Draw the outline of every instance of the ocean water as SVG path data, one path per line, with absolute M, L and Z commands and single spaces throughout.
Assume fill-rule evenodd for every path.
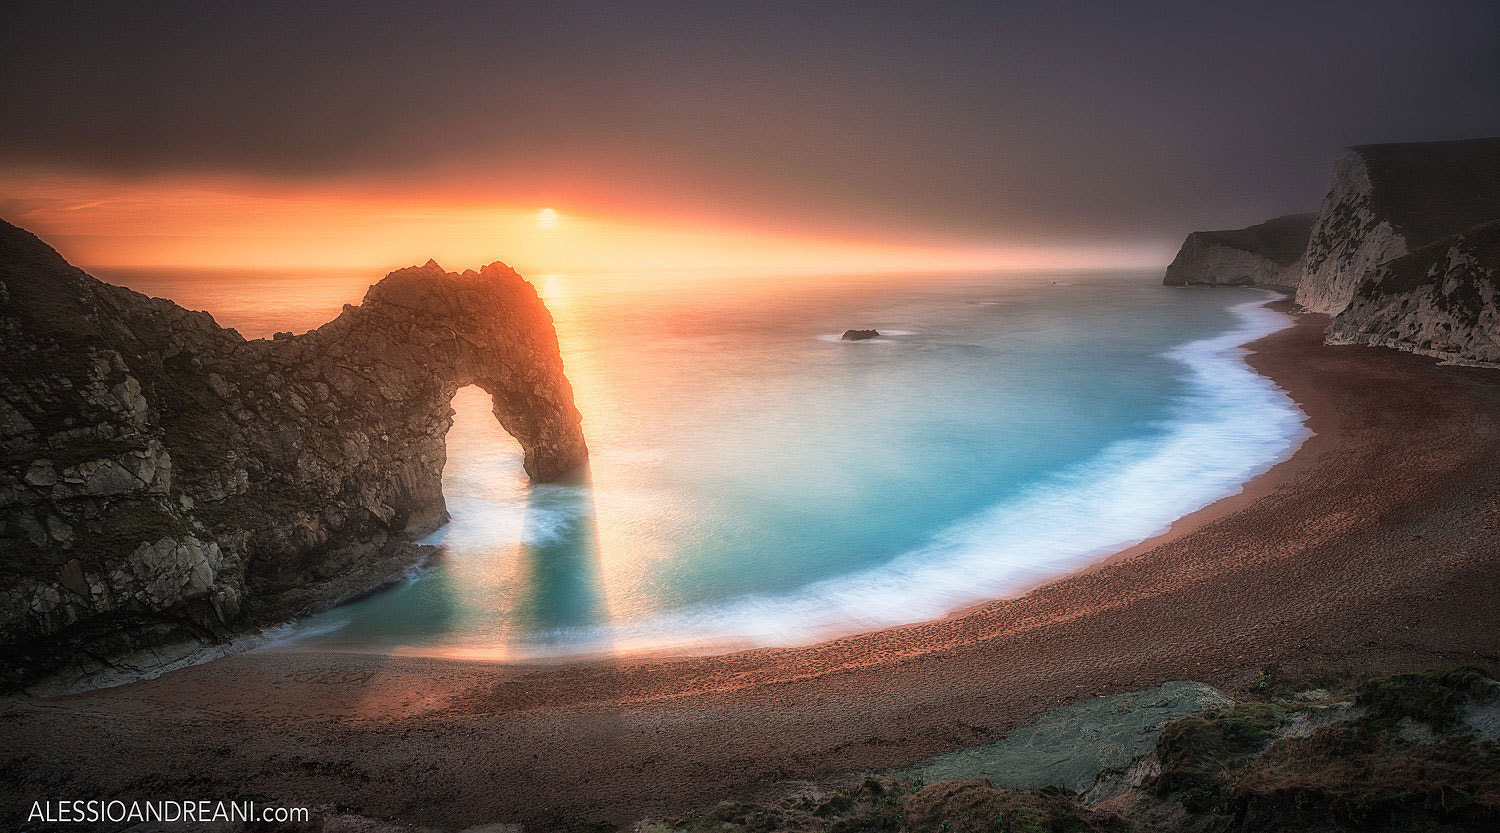
M 1244 363 L 1239 345 L 1290 323 L 1262 306 L 1271 294 L 1251 289 L 1162 288 L 1155 273 L 852 277 L 787 280 L 650 280 L 628 275 L 538 276 L 535 281 L 552 310 L 593 453 L 587 485 L 527 487 L 517 445 L 494 421 L 482 391 L 459 392 L 443 486 L 453 521 L 429 539 L 441 549 L 434 562 L 390 590 L 297 623 L 287 639 L 292 646 L 514 660 L 644 651 L 697 652 L 804 643 L 856 631 L 935 618 L 975 602 L 1012 595 L 1164 531 L 1171 522 L 1229 494 L 1288 455 L 1307 433 L 1295 403 Z M 250 338 L 315 326 L 361 295 L 369 277 L 106 273 L 103 277 L 210 312 Z M 874 327 L 885 335 L 866 342 L 840 342 L 843 329 Z

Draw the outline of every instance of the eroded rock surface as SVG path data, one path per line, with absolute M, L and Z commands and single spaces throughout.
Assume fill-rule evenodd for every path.
M 587 452 L 550 316 L 532 286 L 501 262 L 459 275 L 432 264 L 393 272 L 330 323 L 303 335 L 248 341 L 205 314 L 103 283 L 74 267 L 30 233 L 0 221 L 0 636 L 0 671 L 12 686 L 60 666 L 84 671 L 165 643 L 211 643 L 239 630 L 329 605 L 384 581 L 418 556 L 410 543 L 441 525 L 447 518 L 440 482 L 454 391 L 472 383 L 492 394 L 496 417 L 524 448 L 526 472 L 536 481 L 556 480 L 583 466 Z
M 1307 247 L 1304 272 L 1296 300 L 1310 311 L 1337 314 L 1349 304 L 1361 282 L 1381 264 L 1438 241 L 1500 217 L 1500 137 L 1459 141 L 1358 146 L 1338 163 Z
M 1438 357 L 1457 364 L 1500 364 L 1500 221 L 1495 221 L 1443 240 L 1382 264 L 1361 281 L 1348 305 L 1333 321 L 1328 330 L 1330 342 L 1385 346 Z
M 1210 285 L 1251 285 L 1290 289 L 1298 286 L 1303 270 L 1303 257 L 1316 214 L 1296 214 L 1280 217 L 1242 229 L 1194 232 L 1189 235 L 1166 272 L 1163 283 L 1170 286 L 1197 284 Z

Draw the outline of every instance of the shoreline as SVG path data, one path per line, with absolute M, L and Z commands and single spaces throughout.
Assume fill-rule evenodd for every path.
M 1307 433 L 1288 454 L 1265 471 L 1243 483 L 1237 492 L 1220 498 L 1171 522 L 1166 529 L 1157 534 L 1071 570 L 1040 579 L 1023 586 L 1013 595 L 963 606 L 934 621 L 962 617 L 993 603 L 1015 600 L 1071 576 L 1087 573 L 1133 557 L 1186 535 L 1216 520 L 1241 509 L 1273 491 L 1337 441 L 1337 425 L 1324 402 L 1318 401 L 1315 396 L 1306 396 L 1314 405 L 1293 394 L 1277 382 L 1277 388 L 1290 398 L 1305 417 L 1303 424 Z M 1245 362 L 1258 374 L 1271 379 L 1254 361 L 1258 344 L 1297 326 L 1299 316 L 1306 314 L 1283 289 L 1268 286 L 1246 285 L 1254 288 L 1277 293 L 1280 297 L 1268 300 L 1262 307 L 1288 316 L 1291 320 L 1287 327 L 1244 343 L 1237 348 L 1246 351 Z M 1213 286 L 1191 285 L 1187 288 L 1218 288 Z
M 1200 509 L 1176 520 L 1164 532 L 1101 559 L 1083 568 L 1079 572 L 1094 570 L 1114 562 L 1127 559 L 1178 538 L 1246 507 L 1270 494 L 1316 460 L 1324 452 L 1337 446 L 1340 428 L 1329 403 L 1319 398 L 1314 390 L 1308 389 L 1293 393 L 1277 382 L 1277 387 L 1293 400 L 1306 418 L 1303 423 L 1308 433 L 1286 457 L 1258 476 L 1246 481 L 1237 493 L 1223 497 Z M 1298 326 L 1298 317 L 1311 314 L 1301 310 L 1289 295 L 1274 289 L 1284 297 L 1268 302 L 1265 307 L 1292 317 L 1292 322 L 1282 330 L 1240 346 L 1248 352 L 1244 359 L 1254 371 L 1276 382 L 1256 361 L 1258 345 L 1289 329 Z
M 660 637 L 656 643 L 610 650 L 607 638 L 600 649 L 515 656 L 487 656 L 484 650 L 439 647 L 393 648 L 305 644 L 298 627 L 309 618 L 404 584 L 419 575 L 433 558 L 433 548 L 422 543 L 435 529 L 409 536 L 386 545 L 378 562 L 365 563 L 356 573 L 337 575 L 317 587 L 294 590 L 292 603 L 281 600 L 248 620 L 242 628 L 224 633 L 215 641 L 191 640 L 154 645 L 112 660 L 83 661 L 19 688 L 21 693 L 44 697 L 56 697 L 153 679 L 175 671 L 251 651 L 313 652 L 352 655 L 392 655 L 502 664 L 552 666 L 580 662 L 646 660 L 713 656 L 765 649 L 796 648 L 959 616 L 992 602 L 1014 600 L 1063 577 L 1093 569 L 1169 539 L 1216 515 L 1215 509 L 1252 490 L 1295 457 L 1311 433 L 1300 438 L 1273 467 L 1237 485 L 1236 491 L 1164 524 L 1160 531 L 1134 544 L 1120 543 L 1115 551 L 1073 558 L 1068 566 L 1032 578 L 1013 580 L 1001 591 L 984 594 L 942 611 L 909 621 L 828 623 L 811 628 L 796 641 L 759 643 L 754 638 L 723 635 Z M 1274 287 L 1246 285 L 1271 297 L 1238 304 L 1285 314 L 1289 320 L 1281 329 L 1295 325 L 1295 306 L 1284 291 Z M 1210 352 L 1244 351 L 1265 336 L 1253 336 L 1252 340 Z M 293 618 L 285 618 L 289 607 L 298 610 Z M 860 576 L 859 572 L 837 578 L 847 580 Z M 1218 337 L 1237 333 L 1232 327 Z M 1301 416 L 1309 417 L 1294 400 Z M 1247 369 L 1258 372 L 1242 358 Z M 1247 319 L 1239 327 L 1253 326 Z
M 761 640 L 738 630 L 706 631 L 655 629 L 643 621 L 644 632 L 603 624 L 589 641 L 554 651 L 532 653 L 465 645 L 428 645 L 384 647 L 378 645 L 307 643 L 296 638 L 280 639 L 257 650 L 328 652 L 346 654 L 383 654 L 505 664 L 552 666 L 580 662 L 715 656 L 762 649 L 799 648 L 888 629 L 947 619 L 996 601 L 1013 600 L 1068 575 L 1092 569 L 1121 556 L 1162 542 L 1214 516 L 1214 508 L 1247 492 L 1290 462 L 1313 433 L 1306 426 L 1310 418 L 1293 399 L 1272 383 L 1299 428 L 1297 435 L 1283 438 L 1287 443 L 1275 458 L 1259 464 L 1266 468 L 1240 482 L 1211 484 L 1217 497 L 1188 497 L 1199 507 L 1164 521 L 1143 538 L 1119 540 L 1089 552 L 1065 555 L 1043 573 L 994 580 L 1001 587 L 965 593 L 938 610 L 923 610 L 912 618 L 884 617 L 886 621 L 860 620 L 857 605 L 842 603 L 849 608 L 847 618 L 821 620 L 797 628 L 796 638 Z M 1221 333 L 1174 346 L 1167 355 L 1190 352 L 1197 359 L 1223 359 L 1264 380 L 1244 358 L 1250 344 L 1295 325 L 1295 317 L 1273 306 L 1288 301 L 1286 294 L 1273 288 L 1249 287 L 1264 292 L 1264 299 L 1237 302 L 1229 309 L 1242 319 Z M 815 581 L 800 590 L 762 598 L 767 604 L 795 608 L 777 611 L 781 617 L 817 619 L 817 612 L 794 600 L 824 585 L 858 586 L 872 572 L 885 572 L 905 560 L 907 553 L 885 564 Z M 1112 444 L 1095 456 L 1058 473 L 1060 477 L 1078 469 L 1092 467 L 1116 447 Z M 732 598 L 712 604 L 712 610 L 734 610 L 740 599 Z M 1265 324 L 1256 318 L 1263 309 L 1277 314 L 1276 324 Z M 1168 442 L 1174 433 L 1170 426 L 1151 442 Z M 999 507 L 992 505 L 957 523 L 962 524 Z M 658 618 L 670 618 L 675 611 L 665 611 Z M 1245 339 L 1225 346 L 1230 339 Z
M 1291 456 L 1232 495 L 1175 522 L 1165 533 L 1014 598 L 983 603 L 941 618 L 804 646 L 695 657 L 638 657 L 536 665 L 317 652 L 259 651 L 173 672 L 157 679 L 45 701 L 15 695 L 0 700 L 0 741 L 14 773 L 1 813 L 41 795 L 129 796 L 146 773 L 154 790 L 273 798 L 419 824 L 458 827 L 496 821 L 596 820 L 617 823 L 764 795 L 823 774 L 901 767 L 932 754 L 991 741 L 1046 709 L 1079 699 L 1186 678 L 1246 691 L 1268 665 L 1402 670 L 1468 663 L 1500 668 L 1500 621 L 1489 615 L 1500 559 L 1500 375 L 1391 351 L 1322 345 L 1323 316 L 1301 315 L 1292 326 L 1247 345 L 1247 361 L 1296 400 L 1313 432 Z M 109 765 L 98 765 L 97 750 L 118 748 Z

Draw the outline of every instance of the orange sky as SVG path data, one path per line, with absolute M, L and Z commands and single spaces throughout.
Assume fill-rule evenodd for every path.
M 568 201 L 483 199 L 470 188 L 364 186 L 344 183 L 290 185 L 224 178 L 111 179 L 96 176 L 10 171 L 0 189 L 0 217 L 37 233 L 72 261 L 86 267 L 188 267 L 369 269 L 376 273 L 434 258 L 452 270 L 503 260 L 524 273 L 679 271 L 734 274 L 1041 269 L 1162 265 L 1171 254 L 1156 247 L 1052 247 L 990 246 L 965 241 L 835 237 L 814 229 L 790 230 L 731 218 L 683 214 L 667 206 L 630 215 Z M 555 223 L 542 220 L 541 211 L 554 210 Z

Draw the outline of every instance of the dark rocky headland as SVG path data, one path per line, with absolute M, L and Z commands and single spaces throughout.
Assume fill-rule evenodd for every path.
M 93 279 L 28 232 L 0 221 L 0 549 L 0 679 L 9 688 L 52 674 L 61 682 L 157 669 L 247 630 L 328 606 L 386 582 L 423 556 L 413 543 L 448 518 L 440 485 L 453 392 L 472 383 L 492 394 L 496 418 L 520 443 L 533 481 L 557 480 L 585 465 L 587 451 L 550 316 L 532 286 L 501 262 L 459 275 L 432 264 L 393 272 L 330 323 L 302 335 L 248 341 L 210 316 Z

